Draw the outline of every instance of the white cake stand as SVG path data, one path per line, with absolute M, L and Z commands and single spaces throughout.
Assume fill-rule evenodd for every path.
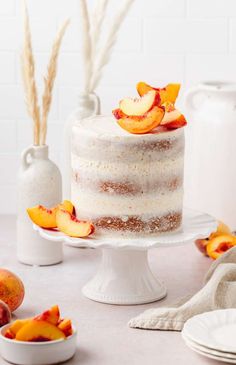
M 78 238 L 72 238 L 57 231 L 51 231 L 43 229 L 37 226 L 34 227 L 42 237 L 52 241 L 64 242 L 69 245 L 75 247 L 83 247 L 98 248 L 102 249 L 102 257 L 99 269 L 93 278 L 83 287 L 82 291 L 85 296 L 95 301 L 111 304 L 127 305 L 142 304 L 159 300 L 166 296 L 167 290 L 165 286 L 153 275 L 149 266 L 147 254 L 149 249 L 156 248 L 161 246 L 166 247 L 184 244 L 192 242 L 194 239 L 207 237 L 212 232 L 216 230 L 217 224 L 216 220 L 207 214 L 201 213 L 184 208 L 182 229 L 180 231 L 173 233 L 129 239 L 121 237 L 114 237 L 110 238 L 102 236 L 96 236 L 84 239 Z

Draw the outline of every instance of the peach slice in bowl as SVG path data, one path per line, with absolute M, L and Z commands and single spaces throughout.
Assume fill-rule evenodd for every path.
M 12 324 L 7 324 L 0 329 L 0 353 L 3 359 L 13 364 L 26 365 L 46 365 L 55 364 L 66 361 L 73 357 L 76 351 L 77 331 L 73 325 L 73 333 L 67 337 L 58 335 L 62 332 L 58 329 L 57 333 L 55 334 L 51 332 L 53 326 L 48 323 L 48 327 L 50 327 L 50 332 L 47 327 L 45 332 L 52 334 L 52 338 L 58 338 L 53 340 L 39 342 L 35 341 L 29 341 L 28 336 L 29 331 L 25 331 L 30 328 L 25 327 L 33 326 L 29 321 L 18 333 L 18 337 L 24 338 L 28 340 L 12 339 L 5 336 Z M 38 326 L 34 327 L 34 331 L 38 331 L 41 321 L 36 321 Z M 41 327 L 40 332 L 45 331 L 45 324 Z

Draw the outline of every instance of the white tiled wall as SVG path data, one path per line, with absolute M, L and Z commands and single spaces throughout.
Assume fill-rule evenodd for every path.
M 187 87 L 202 80 L 219 79 L 236 81 L 236 0 L 136 0 L 120 32 L 117 44 L 110 63 L 106 69 L 101 83 L 97 91 L 102 100 L 102 112 L 109 112 L 123 96 L 134 94 L 136 81 L 142 80 L 159 85 L 172 81 L 182 82 L 184 92 Z M 13 213 L 16 209 L 16 178 L 20 151 L 32 142 L 31 123 L 25 110 L 19 62 L 19 56 L 22 39 L 22 12 L 20 0 L 0 0 L 0 213 Z M 82 70 L 80 52 L 79 8 L 78 0 L 28 0 L 28 4 L 31 22 L 33 43 L 36 61 L 37 79 L 41 85 L 52 40 L 61 21 L 67 17 L 71 17 L 71 23 L 65 38 L 60 57 L 59 70 L 54 94 L 53 105 L 50 116 L 48 140 L 52 158 L 60 165 L 63 123 L 70 112 L 75 109 L 82 81 Z M 110 0 L 110 14 L 114 13 L 120 1 Z M 89 4 L 93 4 L 95 0 L 88 0 Z

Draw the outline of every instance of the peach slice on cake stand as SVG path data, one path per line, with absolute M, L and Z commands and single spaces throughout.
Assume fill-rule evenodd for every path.
M 127 305 L 139 304 L 152 302 L 163 298 L 167 292 L 166 288 L 153 274 L 149 266 L 147 253 L 149 249 L 162 246 L 165 247 L 184 244 L 191 243 L 197 238 L 203 238 L 208 236 L 211 232 L 216 230 L 217 224 L 216 220 L 209 215 L 186 209 L 183 210 L 183 221 L 181 230 L 163 235 L 150 235 L 145 237 L 127 238 L 120 236 L 109 236 L 100 234 L 95 232 L 90 236 L 86 238 L 76 238 L 62 232 L 42 229 L 38 226 L 33 226 L 42 237 L 55 242 L 64 242 L 69 245 L 75 247 L 89 247 L 102 249 L 102 256 L 101 263 L 95 276 L 83 287 L 82 291 L 85 296 L 95 301 L 112 304 Z M 66 322 L 61 324 L 62 328 L 67 328 Z

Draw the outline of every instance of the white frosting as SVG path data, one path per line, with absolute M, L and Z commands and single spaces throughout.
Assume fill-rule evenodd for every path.
M 89 139 L 94 138 L 102 140 L 115 140 L 127 143 L 128 142 L 133 143 L 131 142 L 150 141 L 163 140 L 169 138 L 174 139 L 183 133 L 183 129 L 177 129 L 173 131 L 167 131 L 160 133 L 156 133 L 153 131 L 149 133 L 143 134 L 132 134 L 126 131 L 120 127 L 113 116 L 96 116 L 77 121 L 73 128 L 73 132 L 72 135 L 74 136 L 79 133 L 79 137 L 82 142 L 84 137 Z
M 179 212 L 182 208 L 182 204 L 183 192 L 182 188 L 176 190 L 172 192 L 168 192 L 158 195 L 154 193 L 130 196 L 112 195 L 101 193 L 97 193 L 89 191 L 85 192 L 85 190 L 80 188 L 73 182 L 72 187 L 73 202 L 78 208 L 78 213 L 81 218 L 91 218 L 91 219 L 104 216 L 112 217 L 113 216 L 142 216 L 144 220 L 149 219 L 153 216 L 161 216 L 175 211 Z
M 176 212 L 181 212 L 182 208 L 183 190 L 181 184 L 171 189 L 164 184 L 158 183 L 162 181 L 167 182 L 179 177 L 180 183 L 183 175 L 183 161 L 184 139 L 183 129 L 178 129 L 168 132 L 137 135 L 131 134 L 120 128 L 114 117 L 97 116 L 80 121 L 73 127 L 72 136 L 72 168 L 74 176 L 72 183 L 72 201 L 78 209 L 79 217 L 94 219 L 106 216 L 120 217 L 127 219 L 132 216 L 139 216 L 143 221 Z M 98 189 L 99 183 L 108 182 L 123 184 L 129 183 L 138 186 L 137 192 L 128 195 L 110 190 L 103 191 Z
M 112 179 L 112 181 L 118 181 L 125 177 L 129 177 L 129 180 L 135 180 L 137 183 L 137 180 L 141 182 L 148 178 L 149 181 L 155 180 L 157 176 L 161 171 L 162 176 L 168 175 L 171 176 L 171 172 L 176 171 L 181 174 L 183 167 L 183 156 L 181 155 L 174 159 L 164 159 L 160 161 L 152 161 L 147 163 L 147 161 L 136 161 L 136 163 L 129 163 L 125 161 L 113 161 L 115 162 L 100 161 L 99 159 L 93 160 L 84 159 L 72 154 L 72 165 L 74 171 L 78 171 L 80 175 L 89 176 L 93 176 L 103 180 L 108 179 Z

